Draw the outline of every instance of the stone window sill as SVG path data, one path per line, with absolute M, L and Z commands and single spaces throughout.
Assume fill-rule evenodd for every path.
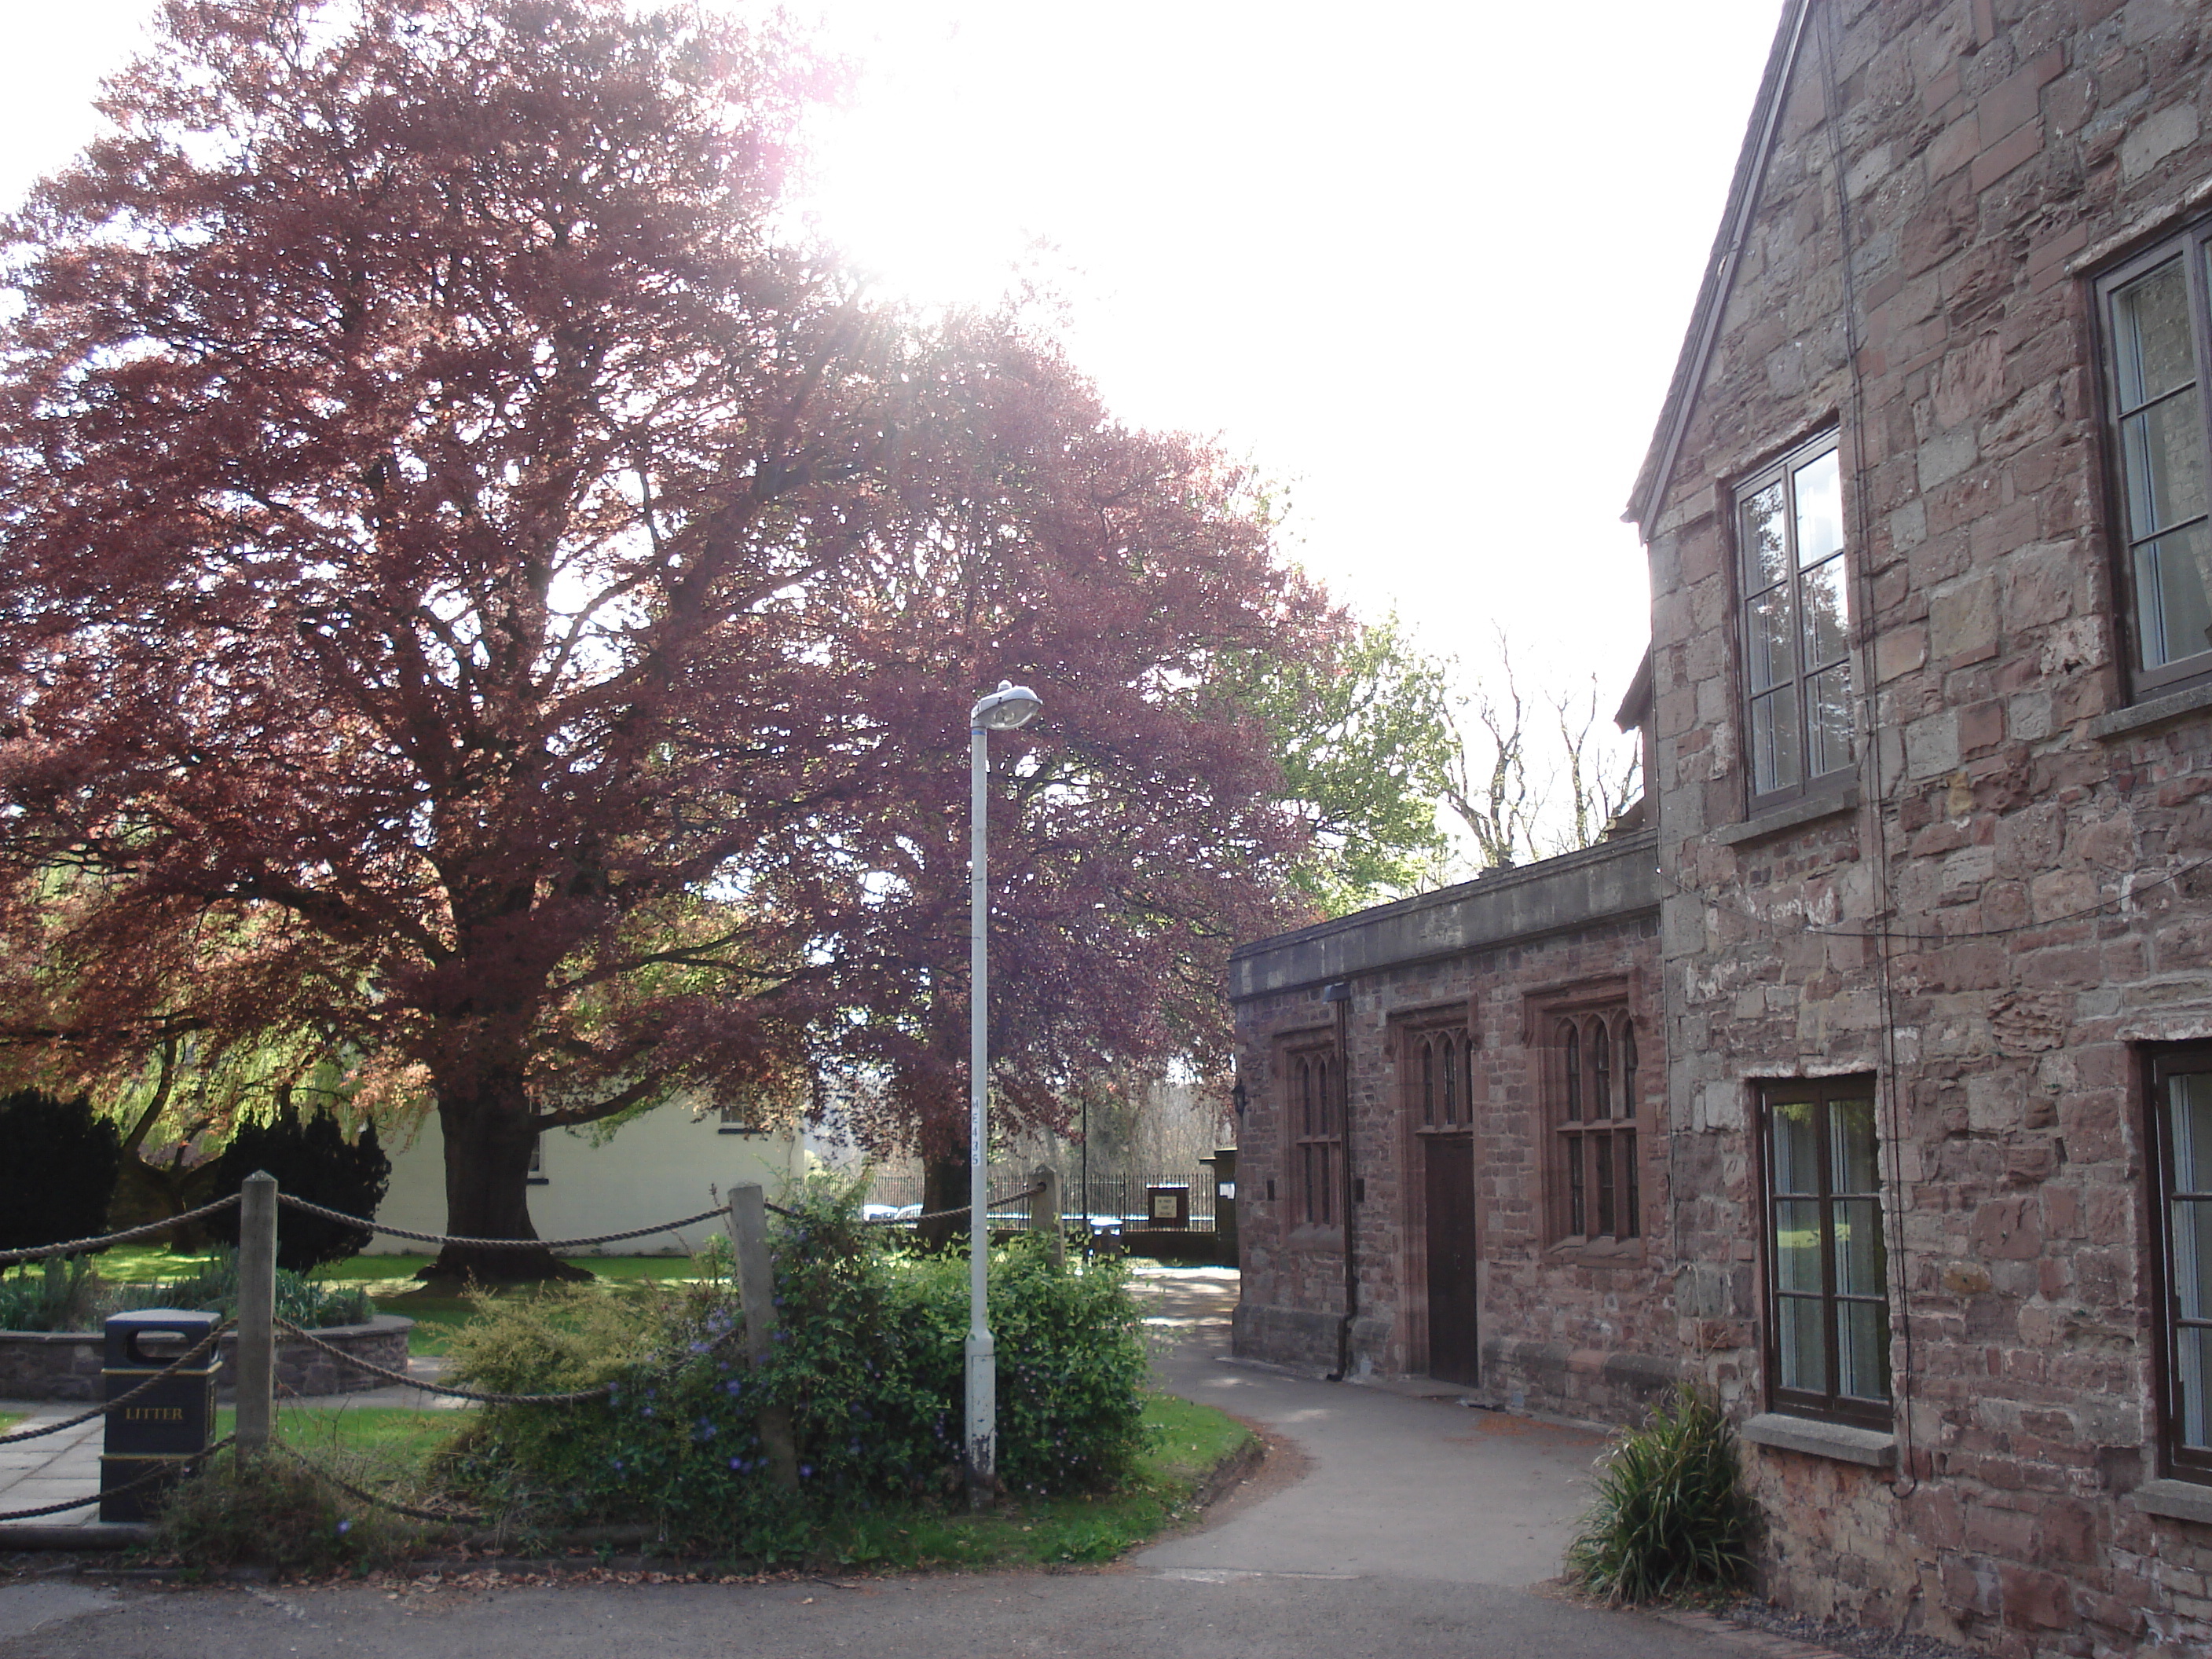
M 2206 710 L 2212 710 L 2212 684 L 2200 684 L 2114 711 L 2091 720 L 2088 730 L 2099 740 L 2122 737 Z
M 2134 1489 L 2131 1498 L 2136 1508 L 2153 1515 L 2212 1525 L 2212 1486 L 2169 1479 L 2160 1479 L 2146 1482 Z
M 1774 1413 L 1764 1413 L 1751 1419 L 1739 1428 L 1740 1437 L 1749 1443 L 1872 1468 L 1893 1468 L 1896 1456 L 1895 1435 L 1842 1424 Z
M 1767 837 L 1856 809 L 1859 803 L 1859 791 L 1855 784 L 1771 810 L 1745 822 L 1718 827 L 1708 832 L 1707 840 L 1719 845 L 1732 846 Z

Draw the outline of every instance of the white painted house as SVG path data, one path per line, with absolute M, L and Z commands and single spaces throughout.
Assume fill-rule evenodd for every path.
M 696 1214 L 716 1204 L 733 1185 L 757 1182 L 774 1194 L 806 1170 L 806 1150 L 794 1131 L 757 1131 L 710 1110 L 700 1116 L 675 1101 L 629 1121 L 598 1145 L 584 1131 L 556 1130 L 542 1136 L 531 1180 L 530 1210 L 537 1233 L 550 1239 L 591 1237 Z M 442 1144 L 434 1114 L 419 1126 L 411 1142 L 392 1147 L 390 1188 L 375 1218 L 388 1224 L 423 1231 L 441 1231 L 446 1224 Z M 714 1227 L 703 1223 L 678 1237 L 665 1233 L 611 1243 L 598 1254 L 647 1255 L 694 1249 Z M 380 1234 L 368 1248 L 371 1254 L 420 1253 L 425 1246 Z

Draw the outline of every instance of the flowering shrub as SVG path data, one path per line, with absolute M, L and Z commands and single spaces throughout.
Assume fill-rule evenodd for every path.
M 965 1261 L 904 1256 L 860 1221 L 851 1192 L 817 1184 L 794 1201 L 774 1238 L 780 1325 L 769 1358 L 756 1370 L 744 1358 L 736 1292 L 722 1282 L 614 1296 L 582 1290 L 484 1304 L 450 1350 L 456 1375 L 501 1392 L 550 1392 L 614 1381 L 610 1399 L 573 1406 L 490 1407 L 453 1467 L 462 1483 L 520 1499 L 549 1522 L 657 1519 L 672 1536 L 767 1557 L 799 1553 L 825 1514 L 890 1502 L 934 1501 L 960 1490 L 968 1286 Z M 1054 1267 L 1039 1241 L 1018 1238 L 993 1251 L 991 1319 L 998 1352 L 999 1476 L 1014 1492 L 1047 1493 L 1104 1489 L 1127 1473 L 1142 1444 L 1140 1389 L 1146 1372 L 1135 1310 L 1118 1264 Z M 769 1482 L 757 1425 L 769 1405 L 791 1412 L 802 1479 L 795 1498 Z

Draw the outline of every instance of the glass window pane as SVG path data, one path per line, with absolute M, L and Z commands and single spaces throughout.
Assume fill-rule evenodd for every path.
M 1639 1057 L 1632 1024 L 1624 1024 L 1621 1034 L 1622 1066 L 1622 1088 L 1621 1116 L 1632 1119 L 1635 1115 L 1639 1083 Z
M 1442 1064 L 1443 1077 L 1443 1118 L 1447 1125 L 1456 1124 L 1457 1119 L 1458 1090 L 1456 1057 L 1456 1046 L 1449 1036 L 1443 1040 Z
M 1802 581 L 1804 663 L 1808 672 L 1844 660 L 1847 652 L 1849 610 L 1845 560 L 1839 555 L 1805 571 Z
M 1811 679 L 1808 690 L 1809 702 L 1808 773 L 1819 777 L 1846 768 L 1852 763 L 1854 724 L 1850 700 L 1850 666 L 1843 663 Z
M 2208 600 L 2208 589 L 2212 589 L 2212 529 L 2202 522 L 2141 545 L 2136 550 L 2136 596 L 2144 667 L 2154 667 L 2200 653 L 2212 645 L 2212 600 Z
M 1779 480 L 1747 499 L 1741 508 L 1741 554 L 1743 592 L 1754 594 L 1784 580 L 1789 570 L 1786 540 L 1784 490 Z
M 2169 1108 L 2173 1149 L 2173 1182 L 2176 1193 L 2212 1193 L 2212 1073 L 2175 1076 L 2168 1079 Z
M 1589 1036 L 1590 1069 L 1589 1116 L 1594 1119 L 1607 1119 L 1611 1115 L 1611 1070 L 1609 1039 L 1602 1020 L 1592 1023 Z
M 1625 1132 L 1618 1136 L 1622 1177 L 1622 1212 L 1620 1230 L 1620 1237 L 1637 1237 L 1640 1232 L 1640 1170 L 1638 1159 L 1636 1134 Z
M 1797 668 L 1790 591 L 1785 586 L 1752 599 L 1747 605 L 1747 669 L 1749 688 L 1755 694 L 1795 678 Z
M 2206 1383 L 2212 1376 L 2212 1328 L 2197 1327 L 2178 1331 L 2176 1342 L 2175 1389 L 2181 1444 L 2191 1448 L 2212 1449 L 2212 1411 L 2208 1411 Z
M 1823 560 L 1843 547 L 1842 513 L 1838 453 L 1832 450 L 1796 471 L 1794 477 L 1798 537 L 1797 558 L 1801 568 Z
M 1771 1107 L 1771 1136 L 1772 1150 L 1771 1188 L 1779 1194 L 1818 1194 L 1820 1188 L 1814 1103 L 1809 1101 L 1773 1103 Z
M 1432 1126 L 1436 1121 L 1435 1056 L 1433 1044 L 1425 1042 L 1421 1045 L 1422 1098 L 1422 1119 L 1425 1126 Z
M 1825 1395 L 1826 1391 L 1826 1358 L 1823 1332 L 1822 1305 L 1818 1297 L 1784 1297 L 1778 1302 L 1777 1339 L 1780 1387 Z
M 2203 417 L 2197 392 L 2188 390 L 2155 404 L 2121 422 L 2121 438 L 2131 538 L 2138 540 L 2204 514 L 2207 505 Z
M 1883 1304 L 1852 1301 L 1838 1304 L 1838 1391 L 1841 1396 L 1868 1401 L 1887 1400 L 1888 1392 L 1884 1350 L 1886 1344 L 1886 1309 Z
M 2193 1320 L 2212 1318 L 2206 1306 L 2206 1291 L 2212 1287 L 2212 1200 L 2177 1200 L 2172 1205 L 2173 1293 L 2181 1318 Z
M 2192 381 L 2195 374 L 2184 267 L 2178 258 L 2121 290 L 2113 299 L 2119 390 L 2123 410 L 2132 410 L 2149 400 Z
M 1590 1158 L 1595 1179 L 1596 1198 L 1595 1231 L 1599 1237 L 1613 1237 L 1616 1232 L 1614 1173 L 1612 1157 L 1612 1137 L 1601 1133 L 1590 1137 Z
M 1792 683 L 1753 701 L 1751 707 L 1751 748 L 1754 793 L 1761 794 L 1796 785 L 1802 778 L 1797 688 Z
M 1579 1121 L 1581 1115 L 1582 1086 L 1579 1033 L 1571 1023 L 1564 1030 L 1565 1099 L 1565 1116 L 1570 1121 Z
M 1583 1137 L 1577 1134 L 1564 1137 L 1564 1146 L 1567 1167 L 1569 1197 L 1569 1234 L 1576 1236 L 1587 1236 L 1586 1204 L 1583 1156 Z
M 1828 1108 L 1832 1191 L 1842 1194 L 1880 1194 L 1881 1186 L 1877 1165 L 1874 1104 L 1871 1099 L 1832 1099 Z
M 1818 1293 L 1822 1290 L 1820 1230 L 1820 1206 L 1816 1200 L 1783 1200 L 1775 1204 L 1774 1268 L 1777 1291 Z
M 1881 1297 L 1886 1291 L 1884 1278 L 1885 1249 L 1878 1200 L 1838 1200 L 1832 1206 L 1835 1239 L 1835 1288 L 1838 1294 Z

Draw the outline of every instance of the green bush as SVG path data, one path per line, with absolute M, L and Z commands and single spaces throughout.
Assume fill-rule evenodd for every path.
M 571 1407 L 490 1407 L 454 1464 L 459 1478 L 488 1501 L 535 1503 L 549 1522 L 656 1519 L 683 1540 L 769 1558 L 801 1553 L 825 1516 L 890 1503 L 933 1502 L 960 1492 L 967 1284 L 964 1261 L 903 1257 L 860 1221 L 850 1193 L 823 1187 L 799 1200 L 775 1239 L 780 1324 L 771 1357 L 757 1372 L 743 1360 L 735 1295 L 722 1284 L 485 1300 L 448 1352 L 453 1372 L 471 1383 L 511 1392 L 551 1392 L 615 1381 L 611 1399 Z M 1000 1479 L 1016 1492 L 1043 1494 L 1104 1489 L 1127 1474 L 1144 1443 L 1139 1390 L 1146 1373 L 1136 1312 L 1118 1265 L 1054 1268 L 1039 1241 L 1018 1239 L 993 1253 L 992 1322 L 997 1342 Z M 769 1405 L 791 1412 L 802 1477 L 796 1498 L 769 1483 L 757 1424 Z
M 111 1314 L 154 1308 L 236 1313 L 238 1271 L 234 1250 L 217 1249 L 207 1264 L 191 1276 L 168 1282 L 109 1284 L 92 1271 L 93 1258 L 48 1261 L 0 1279 L 0 1331 L 96 1331 Z M 275 1274 L 275 1312 L 278 1317 L 310 1328 L 363 1322 L 374 1316 L 374 1303 L 359 1286 L 323 1286 L 280 1267 Z
M 53 1258 L 0 1277 L 0 1331 L 47 1332 L 92 1329 L 97 1326 L 101 1282 L 94 1269 L 92 1256 L 65 1259 Z
M 1601 1459 L 1596 1497 L 1567 1553 L 1568 1571 L 1582 1586 L 1615 1604 L 1665 1600 L 1703 1589 L 1723 1589 L 1740 1583 L 1749 1564 L 1750 1510 L 1739 1488 L 1740 1457 L 1733 1430 L 1711 1398 L 1685 1384 L 1671 1406 L 1655 1406 L 1644 1428 L 1623 1435 Z
M 114 1123 L 96 1115 L 87 1100 L 64 1101 L 33 1089 L 0 1097 L 0 1144 L 8 1152 L 0 1161 L 0 1249 L 26 1249 L 101 1235 L 122 1164 L 119 1133 Z
M 349 1214 L 373 1218 L 388 1188 L 391 1163 L 380 1146 L 373 1123 L 363 1127 L 358 1139 L 349 1143 L 331 1115 L 319 1112 L 302 1123 L 295 1107 L 288 1104 L 267 1122 L 242 1122 L 215 1164 L 210 1187 L 217 1195 L 237 1192 L 247 1176 L 262 1170 L 276 1177 L 281 1191 Z M 301 1274 L 359 1253 L 372 1240 L 371 1233 L 280 1206 L 278 1215 L 278 1266 Z M 208 1235 L 235 1246 L 239 1237 L 240 1212 L 235 1206 L 208 1220 Z

